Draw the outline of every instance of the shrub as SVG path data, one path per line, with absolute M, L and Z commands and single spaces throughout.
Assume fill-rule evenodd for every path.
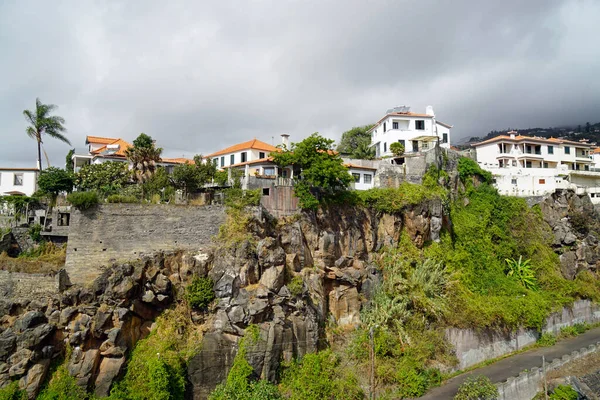
M 35 224 L 31 226 L 30 226 L 28 230 L 29 237 L 33 240 L 33 241 L 38 242 L 42 239 L 41 232 L 43 227 L 39 224 Z
M 52 377 L 47 387 L 41 392 L 37 398 L 39 400 L 82 400 L 89 399 L 89 397 L 85 390 L 78 386 L 76 379 L 69 374 L 66 365 L 61 365 L 52 376 Z
M 552 346 L 556 344 L 557 340 L 556 336 L 550 333 L 545 333 L 541 335 L 540 339 L 538 339 L 537 344 L 538 345 L 542 347 L 548 347 Z
M 573 337 L 578 335 L 579 334 L 578 329 L 574 326 L 567 326 L 560 329 L 560 337 L 565 338 Z
M 240 209 L 249 206 L 256 206 L 260 205 L 261 193 L 260 189 L 252 190 L 245 190 L 233 188 L 225 190 L 225 205 L 232 208 Z
M 186 288 L 186 298 L 189 304 L 192 308 L 203 309 L 205 308 L 214 300 L 215 296 L 213 288 L 214 284 L 210 278 L 206 277 L 198 277 L 196 276 Z
M 549 400 L 575 400 L 579 399 L 578 392 L 570 386 L 566 385 L 558 385 L 549 396 Z
M 303 277 L 299 275 L 294 277 L 293 277 L 289 283 L 288 282 L 287 286 L 290 291 L 290 292 L 294 297 L 299 296 L 302 294 L 304 285 L 303 278 Z
M 71 203 L 75 208 L 82 210 L 86 210 L 98 204 L 99 202 L 99 198 L 98 194 L 94 191 L 90 191 L 88 192 L 73 192 L 67 196 L 67 201 Z
M 404 182 L 397 188 L 375 188 L 364 191 L 358 191 L 357 195 L 361 204 L 375 209 L 376 211 L 386 213 L 395 213 L 400 211 L 405 207 L 411 205 L 418 204 L 424 201 L 435 198 L 444 198 L 447 192 L 442 188 L 438 186 L 431 188 L 426 187 L 422 185 Z
M 472 377 L 467 378 L 463 384 L 459 388 L 457 395 L 455 395 L 454 400 L 493 400 L 498 398 L 499 394 L 497 387 L 491 382 L 489 378 L 480 375 L 474 378 Z
M 330 350 L 326 350 L 319 353 L 313 354 L 306 354 L 301 361 L 292 362 L 284 372 L 281 384 L 282 391 L 286 398 L 292 400 L 310 400 L 329 399 L 333 400 L 338 399 L 342 400 L 363 399 L 364 395 L 355 376 L 349 375 L 345 377 L 341 376 L 340 359 Z
M 105 200 L 109 203 L 137 203 L 138 199 L 134 196 L 133 195 L 113 194 L 114 195 L 109 195 Z
M 464 184 L 471 178 L 475 176 L 480 178 L 484 182 L 488 184 L 492 184 L 492 174 L 488 171 L 483 170 L 477 163 L 477 162 L 469 158 L 465 157 L 461 157 L 458 162 L 457 169 L 461 180 Z
M 507 267 L 507 276 L 512 277 L 515 279 L 523 286 L 527 289 L 534 290 L 537 288 L 537 281 L 529 259 L 523 261 L 520 255 L 518 260 L 512 259 L 506 259 Z
M 0 390 L 0 400 L 28 400 L 27 392 L 20 390 L 18 385 L 18 381 L 13 381 L 7 386 L 1 389 Z
M 395 155 L 393 156 L 399 157 L 403 155 L 405 151 L 405 146 L 398 142 L 392 142 L 389 147 L 390 151 Z

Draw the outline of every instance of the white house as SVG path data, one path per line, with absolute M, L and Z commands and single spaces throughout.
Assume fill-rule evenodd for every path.
M 441 147 L 450 148 L 450 130 L 453 126 L 437 120 L 434 113 L 432 106 L 427 106 L 425 114 L 414 113 L 410 111 L 410 107 L 402 106 L 388 110 L 385 116 L 378 121 L 370 130 L 371 134 L 371 146 L 375 148 L 377 158 L 393 156 L 390 150 L 390 145 L 395 142 L 401 143 L 405 149 L 405 153 L 416 153 L 432 149 L 438 141 Z
M 600 203 L 600 173 L 592 171 L 591 145 L 586 142 L 578 142 L 554 138 L 531 137 L 519 135 L 515 132 L 511 132 L 507 135 L 501 135 L 485 141 L 471 145 L 475 148 L 477 161 L 482 168 L 491 172 L 494 178 L 495 185 L 501 194 L 519 196 L 533 196 L 550 194 L 556 190 L 570 188 L 575 190 L 579 193 L 588 193 L 593 203 Z
M 0 196 L 13 195 L 22 195 L 31 196 L 37 189 L 37 180 L 39 172 L 38 168 L 0 168 Z
M 119 139 L 93 136 L 86 136 L 86 147 L 87 153 L 81 154 L 73 154 L 72 159 L 75 172 L 78 172 L 82 166 L 89 164 L 100 164 L 109 161 L 128 162 L 125 151 L 133 145 L 123 139 Z M 164 166 L 170 174 L 175 164 L 192 163 L 195 161 L 185 158 L 161 158 L 161 162 L 158 165 Z

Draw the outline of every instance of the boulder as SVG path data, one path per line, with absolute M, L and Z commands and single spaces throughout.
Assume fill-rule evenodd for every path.
M 263 273 L 260 279 L 259 283 L 268 289 L 273 292 L 278 292 L 283 285 L 284 279 L 284 265 L 270 267 L 263 271 Z
M 43 382 L 44 382 L 49 369 L 51 359 L 43 359 L 36 363 L 28 370 L 26 375 L 21 378 L 19 382 L 19 388 L 26 391 L 29 399 L 34 399 L 37 395 Z
M 104 357 L 101 362 L 98 370 L 98 374 L 95 381 L 95 389 L 94 393 L 96 397 L 107 397 L 110 393 L 111 387 L 113 383 L 119 376 L 123 370 L 126 361 L 125 357 L 114 358 L 110 357 Z
M 265 269 L 279 265 L 283 265 L 285 263 L 286 259 L 285 251 L 280 247 L 275 239 L 271 237 L 268 237 L 258 242 L 256 251 L 258 256 L 258 262 L 262 269 Z
M 46 316 L 40 311 L 29 311 L 15 321 L 13 328 L 15 332 L 20 333 L 28 329 L 33 328 L 38 325 L 47 321 Z
M 339 285 L 332 289 L 329 294 L 329 311 L 339 325 L 351 325 L 358 326 L 360 323 L 360 310 L 361 304 L 358 296 L 358 292 L 356 286 Z
M 84 352 L 77 346 L 73 351 L 67 366 L 70 375 L 76 379 L 78 386 L 88 389 L 92 380 L 93 375 L 96 373 L 100 360 L 100 351 L 96 349 L 91 349 Z

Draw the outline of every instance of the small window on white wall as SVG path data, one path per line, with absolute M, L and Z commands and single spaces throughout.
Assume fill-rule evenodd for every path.
M 15 173 L 14 176 L 14 186 L 22 186 L 23 184 L 23 174 L 21 173 Z
M 372 175 L 370 174 L 363 174 L 364 183 L 366 184 L 370 184 L 372 180 Z
M 352 173 L 352 175 L 354 179 L 355 183 L 359 183 L 360 181 L 360 174 L 358 173 Z

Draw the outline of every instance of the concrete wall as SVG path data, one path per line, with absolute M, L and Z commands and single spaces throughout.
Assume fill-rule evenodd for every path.
M 8 298 L 13 299 L 17 299 L 22 298 L 31 300 L 40 298 L 57 292 L 57 283 L 54 275 L 20 273 L 16 273 L 0 270 L 0 298 L 4 299 Z
M 261 196 L 261 204 L 272 216 L 279 217 L 288 216 L 296 213 L 300 211 L 298 204 L 298 199 L 294 194 L 293 187 L 283 187 L 271 186 L 268 190 L 270 194 Z
M 446 338 L 454 347 L 459 363 L 456 367 L 457 370 L 464 369 L 490 359 L 496 358 L 523 348 L 536 342 L 540 336 L 540 332 L 533 329 L 521 329 L 510 332 L 504 332 L 488 330 L 478 331 L 471 329 L 448 328 L 446 332 Z M 547 333 L 557 334 L 561 328 L 584 322 L 592 324 L 600 321 L 600 307 L 588 300 L 578 300 L 570 307 L 566 307 L 560 312 L 550 314 L 541 333 Z
M 65 267 L 72 283 L 86 284 L 96 278 L 101 271 L 100 267 L 116 262 L 133 260 L 139 258 L 141 254 L 149 254 L 162 250 L 198 250 L 208 245 L 212 237 L 217 234 L 220 226 L 226 220 L 223 206 L 197 206 L 118 204 L 105 204 L 83 212 L 75 209 L 71 214 L 69 237 Z
M 523 371 L 516 377 L 512 377 L 503 382 L 496 385 L 499 391 L 499 395 L 498 400 L 529 400 L 534 398 L 538 392 L 542 391 L 543 387 L 543 383 L 544 371 L 539 368 L 533 368 L 529 371 Z M 553 360 L 546 365 L 546 373 L 560 368 L 566 364 L 596 352 L 600 350 L 597 344 L 573 352 L 570 354 Z

